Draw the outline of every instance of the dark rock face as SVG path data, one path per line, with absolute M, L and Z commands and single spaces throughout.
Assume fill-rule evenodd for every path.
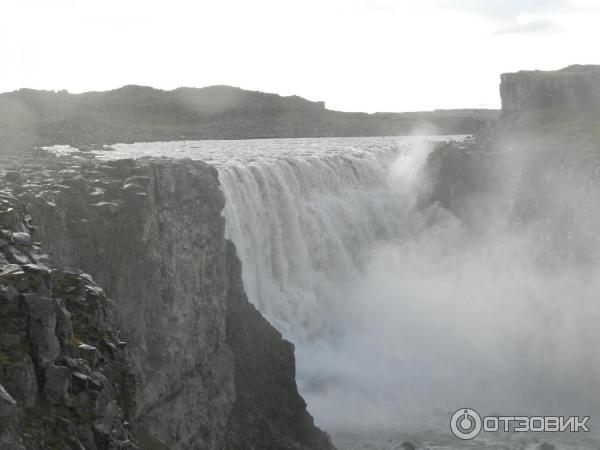
M 233 407 L 225 446 L 226 450 L 245 449 L 267 450 L 290 449 L 309 449 L 314 450 L 329 449 L 333 447 L 329 437 L 316 428 L 312 418 L 306 411 L 306 403 L 298 394 L 295 378 L 294 348 L 292 344 L 284 340 L 279 332 L 269 325 L 253 305 L 248 302 L 241 281 L 241 267 L 233 244 L 229 244 L 227 253 L 230 267 L 227 318 L 227 343 L 235 356 L 235 385 L 237 394 Z
M 216 171 L 210 167 L 186 162 L 137 164 L 133 161 L 120 161 L 101 164 L 87 163 L 74 168 L 70 163 L 56 167 L 54 184 L 42 187 L 34 204 L 30 207 L 34 220 L 39 226 L 40 239 L 48 243 L 55 259 L 88 270 L 117 301 L 117 306 L 140 385 L 136 423 L 140 442 L 157 439 L 168 448 L 217 448 L 225 432 L 232 401 L 235 395 L 233 376 L 233 355 L 224 343 L 227 275 L 222 217 L 223 199 L 218 186 Z
M 469 139 L 462 142 L 449 142 L 441 144 L 429 155 L 426 167 L 429 183 L 427 201 L 437 202 L 446 209 L 450 210 L 473 228 L 482 227 L 486 225 L 482 218 L 492 214 L 492 209 L 501 206 L 500 194 L 503 183 L 502 175 L 506 174 L 501 169 L 504 163 L 502 155 L 498 154 L 485 142 L 479 139 Z
M 333 449 L 327 436 L 315 427 L 296 388 L 293 348 L 248 302 L 242 288 L 240 267 L 232 245 L 224 236 L 224 220 L 221 214 L 224 203 L 215 169 L 201 162 L 156 160 L 100 162 L 88 157 L 63 158 L 50 158 L 20 163 L 19 180 L 12 174 L 5 178 L 8 186 L 26 207 L 38 229 L 36 235 L 57 262 L 80 268 L 90 273 L 115 301 L 116 308 L 138 385 L 131 422 L 135 439 L 141 448 L 176 449 Z M 78 359 L 96 361 L 98 356 L 92 348 L 77 347 Z M 57 372 L 51 374 L 57 387 L 50 395 L 58 395 L 64 374 Z M 49 359 L 56 350 L 51 339 L 42 353 Z M 21 255 L 9 253 L 13 260 Z M 24 243 L 26 236 L 17 236 Z
M 523 71 L 516 73 L 501 74 L 500 92 L 502 103 L 502 114 L 508 115 L 530 111 L 558 108 L 563 109 L 569 109 L 600 108 L 600 66 L 571 66 L 561 70 L 545 72 L 541 71 Z
M 90 276 L 82 272 L 51 265 L 38 242 L 32 242 L 31 235 L 35 231 L 16 198 L 0 191 L 0 447 L 19 449 L 85 448 L 90 449 L 138 449 L 130 434 L 128 420 L 135 411 L 135 383 L 126 352 L 121 343 L 111 302 Z

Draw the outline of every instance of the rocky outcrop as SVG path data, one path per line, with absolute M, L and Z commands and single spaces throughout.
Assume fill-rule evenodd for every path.
M 158 160 L 99 162 L 84 154 L 66 158 L 35 159 L 19 163 L 19 170 L 5 173 L 6 185 L 26 207 L 38 229 L 37 236 L 57 263 L 78 267 L 91 274 L 113 299 L 122 327 L 121 337 L 125 340 L 138 386 L 132 423 L 135 439 L 142 449 L 332 449 L 328 436 L 315 427 L 296 386 L 293 348 L 248 302 L 243 291 L 239 264 L 231 243 L 224 238 L 223 200 L 215 169 L 201 162 Z
M 502 112 L 505 117 L 518 113 L 551 109 L 600 109 L 600 66 L 570 66 L 564 69 L 556 71 L 522 71 L 515 73 L 506 73 L 501 75 L 500 93 L 502 104 Z
M 430 154 L 427 166 L 431 183 L 431 198 L 450 210 L 473 230 L 486 231 L 502 226 L 521 236 L 528 235 L 529 252 L 546 269 L 553 268 L 559 270 L 567 265 L 591 268 L 600 258 L 600 243 L 596 237 L 596 231 L 600 226 L 600 217 L 596 211 L 600 196 L 600 66 L 572 66 L 556 72 L 533 71 L 502 75 L 501 89 L 503 122 L 488 134 L 462 142 L 443 145 Z
M 125 349 L 125 342 L 121 341 L 114 316 L 113 304 L 90 276 L 82 272 L 51 264 L 39 244 L 32 239 L 35 231 L 16 198 L 0 191 L 0 449 L 15 449 L 138 449 L 131 437 L 128 420 L 135 411 L 135 384 Z
M 505 209 L 505 197 L 506 185 L 510 180 L 505 169 L 506 157 L 487 141 L 479 138 L 471 138 L 460 142 L 446 142 L 439 145 L 434 151 L 429 154 L 425 168 L 428 181 L 426 203 L 433 202 L 438 203 L 461 219 L 472 231 L 485 230 L 489 225 L 488 221 L 496 217 L 500 210 Z
M 226 437 L 226 450 L 246 449 L 267 450 L 292 449 L 314 449 L 325 450 L 333 448 L 328 436 L 316 429 L 312 418 L 306 411 L 306 403 L 298 394 L 295 378 L 294 346 L 282 338 L 280 333 L 271 326 L 265 326 L 265 320 L 252 304 L 248 302 L 240 278 L 241 266 L 233 245 L 229 243 L 227 251 L 230 270 L 227 317 L 227 335 L 226 340 L 234 355 L 235 365 L 235 385 L 237 394 L 231 414 L 228 433 Z

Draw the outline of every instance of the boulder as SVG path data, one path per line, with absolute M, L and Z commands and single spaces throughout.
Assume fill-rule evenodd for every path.
M 13 240 L 15 243 L 24 247 L 31 247 L 32 245 L 32 241 L 31 236 L 29 233 L 25 232 L 15 232 L 12 236 Z
M 95 347 L 82 343 L 77 347 L 77 351 L 76 353 L 78 357 L 88 362 L 92 367 L 96 366 L 98 360 L 101 355 L 99 351 Z

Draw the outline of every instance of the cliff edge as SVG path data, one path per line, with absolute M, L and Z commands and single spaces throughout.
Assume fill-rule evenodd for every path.
M 50 255 L 53 264 L 77 267 L 90 274 L 111 298 L 121 330 L 120 338 L 127 342 L 127 357 L 137 383 L 130 420 L 132 440 L 143 449 L 268 449 L 327 450 L 333 448 L 328 436 L 316 428 L 296 387 L 293 347 L 259 313 L 247 300 L 242 286 L 240 264 L 232 244 L 224 238 L 223 199 L 215 169 L 201 162 L 161 160 L 126 160 L 103 162 L 82 154 L 64 158 L 48 156 L 20 159 L 18 165 L 4 174 L 5 188 L 22 206 L 37 228 L 35 235 Z M 39 404 L 34 401 L 31 406 L 38 412 Z
M 546 111 L 555 109 L 564 110 L 600 110 L 600 65 L 574 65 L 555 71 L 522 71 L 514 73 L 506 73 L 501 75 L 500 93 L 502 104 L 502 115 L 506 117 L 516 114 L 535 111 Z
M 555 72 L 529 71 L 501 75 L 502 121 L 492 132 L 474 139 L 442 146 L 430 155 L 427 168 L 430 174 L 432 198 L 453 212 L 473 229 L 483 233 L 500 225 L 508 230 L 529 235 L 530 254 L 535 254 L 537 262 L 546 269 L 562 270 L 567 264 L 576 264 L 579 268 L 590 267 L 600 259 L 600 245 L 595 232 L 600 226 L 600 216 L 596 213 L 600 188 L 600 66 L 571 66 Z

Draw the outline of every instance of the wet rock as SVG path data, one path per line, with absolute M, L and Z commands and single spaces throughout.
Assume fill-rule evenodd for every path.
M 51 365 L 46 368 L 45 373 L 44 395 L 47 400 L 53 403 L 58 404 L 63 403 L 70 384 L 69 380 L 70 370 L 66 367 Z
M 4 254 L 6 258 L 10 263 L 21 264 L 28 264 L 30 261 L 28 257 L 15 247 L 11 245 L 4 246 Z
M 8 207 L 10 208 L 4 209 L 5 210 L 0 209 L 0 226 L 11 229 L 15 228 L 18 223 L 18 219 L 17 214 L 14 208 Z
M 87 375 L 81 372 L 75 371 L 74 370 L 71 374 L 72 377 L 76 380 L 84 382 L 87 382 L 89 378 Z
M 0 250 L 0 272 L 2 272 L 5 266 L 9 264 L 8 260 L 6 258 L 2 252 Z
M 94 425 L 93 430 L 95 440 L 101 448 L 106 448 L 109 446 L 111 439 L 111 429 L 108 425 L 102 424 Z
M 76 355 L 80 358 L 88 362 L 92 366 L 96 366 L 97 363 L 100 356 L 100 352 L 94 347 L 86 344 L 80 344 L 77 348 Z
M 34 365 L 29 355 L 25 355 L 21 360 L 4 368 L 3 382 L 10 388 L 13 395 L 19 404 L 27 408 L 34 406 L 38 392 L 38 385 Z
M 29 283 L 24 272 L 19 265 L 12 264 L 8 264 L 3 266 L 3 270 L 0 274 L 0 283 L 7 285 L 12 285 L 17 291 L 22 292 L 29 287 Z
M 151 183 L 151 177 L 138 175 L 135 175 L 125 180 L 125 184 L 131 183 L 142 187 L 145 188 Z
M 135 183 L 126 183 L 122 188 L 124 192 L 131 192 L 133 193 L 142 192 L 143 190 L 142 186 L 139 185 Z
M 67 309 L 64 304 L 63 300 L 59 299 L 55 303 L 55 310 L 57 319 L 56 334 L 59 339 L 63 342 L 67 343 L 71 341 L 73 337 L 73 329 L 71 319 L 72 315 Z
M 73 271 L 66 269 L 56 269 L 52 271 L 51 278 L 53 284 L 57 290 L 67 292 L 67 293 L 72 292 L 80 288 L 81 284 L 81 280 L 77 273 Z
M 42 265 L 34 264 L 22 264 L 21 267 L 23 269 L 27 272 L 43 276 L 47 276 L 51 274 L 51 270 L 46 267 Z
M 17 403 L 0 383 L 0 417 L 10 417 L 14 415 L 16 410 Z
M 18 292 L 14 286 L 10 285 L 0 285 L 0 299 L 5 302 L 10 303 L 14 302 L 17 298 Z
M 26 450 L 26 448 L 22 445 L 14 443 L 0 442 L 1 447 L 0 448 L 3 450 Z
M 89 378 L 89 380 L 88 387 L 93 390 L 99 391 L 103 389 L 104 385 L 102 381 L 102 378 L 100 374 L 95 373 L 92 377 Z
M 293 345 L 282 338 L 281 334 L 267 322 L 254 306 L 249 303 L 244 292 L 240 275 L 241 265 L 232 242 L 228 246 L 229 281 L 228 304 L 226 315 L 227 330 L 226 341 L 235 355 L 236 391 L 245 393 L 236 397 L 231 416 L 231 433 L 227 437 L 225 448 L 231 450 L 242 448 L 261 448 L 261 442 L 281 442 L 281 448 L 294 448 L 296 438 L 288 433 L 287 424 L 294 423 L 294 429 L 303 430 L 302 449 L 321 450 L 333 449 L 333 445 L 328 435 L 315 426 L 312 418 L 306 409 L 306 404 L 298 392 L 294 377 L 295 369 Z M 270 423 L 270 428 L 266 431 L 255 425 L 259 423 Z M 275 398 L 269 394 L 275 385 L 278 393 Z M 270 373 L 267 378 L 263 373 Z
M 25 232 L 16 232 L 12 234 L 12 237 L 15 243 L 24 247 L 31 247 L 32 245 L 31 235 L 29 233 Z
M 67 436 L 65 440 L 68 445 L 70 450 L 86 450 L 86 447 L 82 444 L 80 440 L 72 436 Z
M 117 203 L 113 202 L 100 202 L 96 203 L 91 205 L 91 206 L 97 209 L 100 213 L 105 214 L 115 215 L 119 213 L 121 210 L 121 205 Z
M 40 367 L 47 367 L 55 361 L 60 352 L 60 345 L 55 333 L 56 323 L 55 302 L 50 298 L 41 296 L 33 293 L 22 294 L 28 309 L 30 318 L 30 325 L 29 330 L 31 342 L 34 350 L 34 358 Z

